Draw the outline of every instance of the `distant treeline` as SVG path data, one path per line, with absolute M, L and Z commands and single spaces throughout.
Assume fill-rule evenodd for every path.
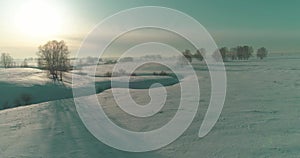
M 59 42 L 54 40 L 55 41 L 50 41 L 46 44 L 44 46 L 40 46 L 39 49 L 38 58 L 28 58 L 24 60 L 21 64 L 17 64 L 11 56 L 7 53 L 1 53 L 0 60 L 0 67 L 8 68 L 13 67 L 30 67 L 27 61 L 37 60 L 39 69 L 44 67 L 52 72 L 55 71 L 54 76 L 56 76 L 57 71 L 61 72 L 66 71 L 72 69 L 70 63 L 76 60 L 76 58 L 68 58 L 69 53 L 68 49 L 63 40 Z M 215 51 L 212 55 L 213 58 L 218 61 L 241 60 L 249 60 L 250 57 L 253 57 L 254 50 L 252 46 L 245 45 L 243 46 L 239 46 L 231 48 L 223 47 Z M 118 62 L 132 62 L 134 57 L 126 57 L 119 60 L 111 59 L 99 59 L 95 57 L 86 57 L 88 58 L 79 59 L 79 62 L 75 64 L 83 66 L 97 64 L 114 64 Z M 197 49 L 195 53 L 191 53 L 191 51 L 187 49 L 182 52 L 183 55 L 190 63 L 194 57 L 196 59 L 202 61 L 207 53 L 205 49 L 201 48 L 202 49 Z M 261 47 L 256 50 L 256 57 L 260 59 L 267 57 L 268 51 L 265 47 Z M 142 59 L 163 58 L 158 55 L 154 56 L 149 55 L 141 58 Z M 55 49 L 54 50 L 54 46 L 61 44 L 63 47 Z M 45 49 L 49 46 L 49 50 Z M 41 49 L 44 48 L 45 50 Z
M 213 58 L 218 61 L 238 60 L 249 60 L 249 58 L 253 56 L 254 50 L 252 46 L 248 46 L 247 45 L 243 46 L 239 46 L 231 48 L 225 47 L 223 47 L 215 51 L 212 55 Z M 190 62 L 191 62 L 193 58 L 197 59 L 201 61 L 203 60 L 205 55 L 206 55 L 206 50 L 203 48 L 197 50 L 196 51 L 193 55 L 190 50 L 186 50 L 182 52 L 182 53 L 186 59 Z M 266 57 L 268 53 L 268 51 L 265 47 L 261 47 L 256 50 L 256 54 L 257 58 L 262 59 Z

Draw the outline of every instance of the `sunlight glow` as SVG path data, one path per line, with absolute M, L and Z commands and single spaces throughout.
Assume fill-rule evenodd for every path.
M 51 36 L 60 34 L 63 30 L 62 29 L 62 24 L 63 20 L 62 15 L 60 11 L 57 7 L 52 6 L 49 4 L 45 3 L 45 1 L 39 1 L 35 0 L 30 2 L 23 5 L 20 9 L 15 16 L 15 23 L 18 30 L 23 33 L 30 36 L 36 37 L 47 36 Z

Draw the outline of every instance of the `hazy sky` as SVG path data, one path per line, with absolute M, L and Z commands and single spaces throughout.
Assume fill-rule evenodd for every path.
M 98 23 L 106 17 L 124 9 L 135 7 L 148 5 L 169 7 L 186 13 L 198 20 L 211 34 L 219 47 L 224 46 L 232 47 L 231 46 L 247 44 L 256 47 L 265 46 L 272 52 L 300 52 L 300 9 L 299 11 L 300 1 L 296 0 L 285 1 L 265 0 L 253 0 L 249 1 L 235 0 L 150 0 L 46 0 L 42 1 L 34 0 L 2 0 L 0 3 L 0 16 L 1 20 L 0 27 L 0 52 L 5 52 L 9 53 L 16 58 L 35 57 L 38 46 L 43 44 L 52 39 L 65 40 L 69 46 L 73 54 L 75 54 L 86 34 Z

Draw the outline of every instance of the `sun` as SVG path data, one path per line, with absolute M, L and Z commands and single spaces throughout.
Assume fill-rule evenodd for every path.
M 45 36 L 51 36 L 60 34 L 62 31 L 62 15 L 57 7 L 53 6 L 42 1 L 35 0 L 25 4 L 18 11 L 15 17 L 15 23 L 19 31 L 27 35 L 36 37 Z

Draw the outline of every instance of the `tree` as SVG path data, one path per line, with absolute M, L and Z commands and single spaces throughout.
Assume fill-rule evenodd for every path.
M 49 74 L 51 75 L 53 80 L 58 80 L 62 81 L 62 77 L 63 73 L 64 72 L 68 71 L 70 68 L 70 64 L 69 53 L 70 53 L 66 44 L 63 40 L 59 42 L 55 40 L 53 40 L 48 42 L 44 45 L 43 46 L 39 46 L 39 50 L 37 54 L 38 56 L 38 61 L 39 67 L 48 70 Z
M 192 59 L 193 55 L 192 55 L 190 50 L 187 49 L 182 52 L 182 56 L 180 55 L 177 60 L 178 60 L 178 64 L 182 66 L 185 65 L 187 65 L 192 62 Z
M 227 47 L 222 47 L 222 49 L 221 47 L 219 51 L 222 57 L 223 61 L 226 61 L 227 59 L 227 58 L 229 51 Z
M 240 60 L 247 60 L 251 57 L 253 52 L 253 48 L 250 46 L 244 45 L 246 46 L 239 46 L 235 49 L 237 49 L 237 58 Z
M 216 50 L 212 55 L 213 58 L 217 61 L 226 61 L 227 59 L 227 58 L 229 51 L 227 47 L 223 47 L 221 48 Z
M 256 53 L 257 57 L 258 58 L 262 59 L 266 57 L 268 52 L 266 48 L 264 47 L 259 48 L 257 51 L 257 55 Z
M 201 61 L 203 60 L 205 55 L 206 55 L 206 50 L 203 48 L 199 49 L 198 49 L 194 55 L 193 54 L 194 58 L 195 58 Z
M 99 58 L 95 57 L 88 56 L 85 60 L 85 65 L 93 65 L 97 63 L 98 63 L 98 59 Z
M 231 59 L 232 60 L 237 60 L 237 47 L 233 47 L 235 48 L 230 48 L 229 55 L 229 56 Z
M 134 58 L 133 60 L 133 57 L 124 57 L 120 59 L 119 58 L 119 62 L 133 62 Z
M 249 46 L 244 46 L 245 54 L 245 59 L 249 60 L 248 59 L 252 56 L 253 51 L 253 47 Z
M 237 46 L 236 50 L 237 52 L 237 56 L 238 60 L 242 60 L 244 55 L 243 54 L 243 47 L 241 46 Z
M 182 53 L 185 58 L 190 62 L 192 62 L 192 55 L 190 51 L 191 50 L 186 49 L 188 50 L 186 50 Z
M 1 56 L 0 60 L 0 64 L 5 68 L 8 68 L 13 66 L 13 58 L 7 53 L 2 53 Z
M 21 67 L 28 67 L 28 63 L 26 58 L 25 58 L 21 65 Z
M 220 49 L 216 49 L 213 53 L 212 56 L 215 60 L 219 62 L 219 61 L 223 61 L 222 55 L 221 54 L 219 50 Z
M 23 95 L 22 93 L 20 97 L 24 104 L 25 105 L 29 105 L 32 100 L 33 99 L 31 95 L 26 93 L 23 93 Z

